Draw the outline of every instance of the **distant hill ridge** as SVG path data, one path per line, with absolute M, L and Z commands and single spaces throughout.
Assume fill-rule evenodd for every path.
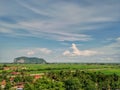
M 32 63 L 41 64 L 48 63 L 42 58 L 33 57 L 29 57 L 21 56 L 23 57 L 18 57 L 14 59 L 14 63 L 29 63 L 27 64 Z

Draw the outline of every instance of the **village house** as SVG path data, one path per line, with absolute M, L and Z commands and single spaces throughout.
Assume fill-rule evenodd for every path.
M 3 70 L 10 70 L 10 67 L 6 66 L 7 67 L 3 67 Z
M 22 82 L 18 82 L 20 83 L 16 83 L 14 86 L 14 87 L 11 88 L 14 90 L 23 90 L 24 88 L 24 84 L 26 83 Z
M 1 89 L 4 89 L 6 85 L 6 80 L 2 80 L 1 85 Z
M 24 86 L 24 82 L 19 82 L 21 83 L 17 83 L 17 85 L 15 86 L 17 86 L 16 90 L 23 90 Z
M 11 72 L 12 75 L 19 75 L 21 73 L 19 72 Z

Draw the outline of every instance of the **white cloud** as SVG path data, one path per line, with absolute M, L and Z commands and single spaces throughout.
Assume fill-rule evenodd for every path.
M 43 9 L 36 7 L 38 3 L 41 7 L 41 4 L 48 4 L 46 3 L 39 3 L 35 1 L 33 2 L 29 1 L 31 2 L 22 1 L 16 0 L 18 4 L 19 4 L 27 9 L 32 11 L 34 13 L 47 16 L 50 15 L 47 11 L 43 11 L 46 9 Z M 36 5 L 35 7 L 33 4 L 34 2 Z M 42 2 L 42 1 L 41 0 L 41 2 Z
M 52 50 L 50 50 L 46 48 L 32 48 L 28 49 L 24 49 L 20 50 L 17 51 L 25 54 L 28 55 L 34 55 L 42 53 L 43 54 L 48 54 L 52 53 Z
M 92 37 L 91 36 L 84 33 L 83 32 L 83 31 L 88 30 L 97 30 L 97 28 L 105 27 L 107 25 L 101 23 L 104 22 L 116 21 L 119 16 L 118 8 L 116 7 L 119 7 L 117 3 L 115 2 L 111 2 L 114 4 L 106 4 L 102 2 L 98 3 L 98 1 L 90 1 L 92 2 L 87 1 L 85 2 L 92 3 L 92 5 L 89 5 L 86 7 L 85 3 L 81 2 L 80 5 L 74 3 L 63 1 L 48 3 L 48 1 L 43 2 L 41 0 L 39 4 L 38 1 L 30 1 L 20 0 L 16 0 L 16 2 L 12 2 L 11 1 L 10 6 L 13 6 L 9 9 L 4 9 L 6 8 L 4 4 L 1 3 L 0 7 L 3 8 L 2 14 L 3 12 L 5 15 L 9 15 L 13 16 L 14 14 L 18 16 L 16 17 L 22 17 L 22 19 L 20 18 L 16 18 L 16 23 L 14 24 L 7 24 L 3 26 L 6 27 L 7 27 L 14 31 L 13 32 L 13 35 L 23 36 L 27 36 L 39 37 L 56 40 L 61 41 L 87 41 L 92 39 Z M 18 30 L 20 29 L 27 30 L 25 31 L 30 32 L 29 35 L 27 34 L 23 34 L 15 33 L 14 30 Z M 18 11 L 22 12 L 24 14 L 19 14 Z M 94 23 L 100 23 L 100 24 L 95 25 L 97 24 Z M 103 7 L 101 7 L 101 3 Z M 9 10 L 9 14 L 7 10 Z M 14 3 L 14 5 L 11 4 Z M 108 2 L 110 1 L 105 1 Z M 11 10 L 14 9 L 16 10 Z M 112 15 L 111 13 L 112 10 Z
M 87 41 L 92 39 L 90 35 L 88 35 L 80 33 L 79 34 L 75 32 L 71 32 L 71 30 L 67 31 L 69 30 L 61 30 L 65 28 L 65 26 L 64 28 L 65 24 L 60 24 L 63 22 L 56 22 L 42 21 L 31 21 L 29 22 L 22 22 L 18 23 L 23 26 L 22 27 L 26 28 L 26 30 L 27 30 L 33 35 L 37 37 L 40 37 L 41 36 L 48 39 L 51 39 L 59 41 Z
M 78 49 L 76 46 L 77 45 L 73 43 L 71 49 L 72 47 L 72 52 L 71 52 L 68 50 L 67 50 L 64 52 L 63 53 L 64 56 L 92 56 L 98 54 L 96 51 L 88 50 L 83 50 L 83 51 Z
M 33 51 L 28 51 L 27 54 L 28 55 L 30 56 L 35 54 L 35 52 Z
M 69 55 L 70 55 L 70 51 L 68 50 L 64 51 L 63 54 L 64 56 Z
M 108 58 L 105 58 L 105 60 L 114 60 L 114 59 L 110 57 L 106 57 Z
M 120 41 L 120 37 L 119 36 L 116 40 L 119 42 Z
M 113 40 L 115 41 L 111 43 L 103 46 L 102 47 L 94 48 L 96 50 L 103 53 L 100 54 L 105 55 L 110 55 L 108 56 L 118 55 L 120 52 L 120 38 L 118 37 Z
M 49 54 L 53 51 L 46 48 L 37 48 L 36 51 L 39 51 L 46 54 Z
M 9 34 L 14 32 L 12 30 L 0 27 L 0 33 L 8 33 Z
M 2 0 L 0 4 L 0 32 L 12 36 L 21 37 L 28 36 L 44 38 L 60 41 L 87 41 L 92 39 L 92 37 L 93 33 L 89 31 L 89 32 L 86 30 L 104 30 L 99 28 L 103 28 L 110 27 L 115 22 L 119 21 L 120 15 L 119 9 L 120 7 L 119 2 L 120 4 L 119 0 L 107 0 L 103 2 L 104 1 L 96 0 L 89 0 L 81 1 L 76 3 L 77 0 L 64 1 L 64 0 L 55 1 L 55 2 L 51 1 L 45 0 L 15 0 L 17 1 L 11 0 L 11 2 L 6 2 L 6 0 Z M 70 50 L 66 50 L 63 54 L 63 55 L 68 56 L 90 56 L 99 55 L 99 57 L 103 56 L 104 55 L 109 57 L 109 56 L 118 55 L 120 52 L 119 48 L 120 46 L 120 38 L 119 36 L 116 40 L 117 42 L 104 46 L 101 46 L 92 50 L 79 50 L 74 43 L 72 46 L 72 51 Z M 40 56 L 42 52 L 46 57 L 46 53 L 51 55 L 52 59 L 54 57 L 49 53 L 53 52 L 52 51 L 46 48 L 31 48 L 22 52 L 23 54 L 28 55 L 34 55 L 39 54 Z M 102 55 L 95 51 L 104 52 Z M 12 56 L 8 54 L 12 54 L 14 53 L 8 53 L 7 55 L 11 57 Z M 25 32 L 21 33 L 19 31 L 25 30 Z M 86 57 L 84 57 L 88 59 L 88 61 L 91 59 Z M 95 56 L 95 61 L 100 59 L 98 58 L 97 60 Z M 14 54 L 17 54 L 15 51 Z M 83 57 L 83 61 L 85 60 Z M 55 55 L 53 56 L 56 56 L 56 52 Z M 105 35 L 104 33 L 103 36 Z

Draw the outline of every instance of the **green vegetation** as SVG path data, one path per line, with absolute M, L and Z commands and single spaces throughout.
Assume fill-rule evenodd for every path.
M 101 72 L 105 74 L 114 74 L 114 73 L 118 75 L 120 75 L 120 65 L 118 64 L 68 64 L 64 63 L 66 64 L 7 64 L 7 66 L 18 67 L 19 72 L 20 71 L 19 67 L 20 68 L 24 69 L 25 68 L 26 73 L 34 74 L 34 73 L 49 72 L 57 72 L 62 70 L 66 71 L 69 70 L 73 71 L 75 70 L 79 70 L 91 72 Z M 2 72 L 2 66 L 6 64 L 0 64 L 0 72 Z M 7 70 L 7 72 L 11 72 L 11 70 Z
M 115 90 L 120 89 L 120 65 L 118 64 L 5 64 L 0 64 L 0 78 L 0 82 L 3 82 L 4 79 L 6 82 L 5 86 L 5 90 L 14 90 L 16 89 L 15 86 L 20 85 L 18 84 L 22 82 L 24 90 Z M 15 78 L 12 80 L 11 82 L 11 78 Z

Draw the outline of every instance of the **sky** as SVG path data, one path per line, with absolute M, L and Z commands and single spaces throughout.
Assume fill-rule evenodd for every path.
M 48 62 L 68 62 L 91 63 L 120 63 L 120 0 L 0 0 L 0 62 L 13 62 L 14 58 L 22 56 L 44 58 Z

